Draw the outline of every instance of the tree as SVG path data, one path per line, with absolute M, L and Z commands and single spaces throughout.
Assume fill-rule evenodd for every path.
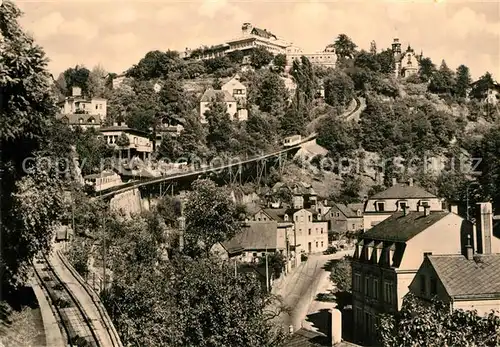
M 288 94 L 284 82 L 277 74 L 267 71 L 259 79 L 257 83 L 257 95 L 255 101 L 261 111 L 270 113 L 277 116 L 284 114 L 288 98 Z
M 354 96 L 354 85 L 351 79 L 344 73 L 340 71 L 335 71 L 326 78 L 324 82 L 325 96 L 325 102 L 330 105 L 339 109 L 339 111 L 343 111 L 348 104 L 350 103 Z
M 306 121 L 308 113 L 305 94 L 299 89 L 297 89 L 293 100 L 289 108 L 285 114 L 281 119 L 281 130 L 283 135 L 287 136 L 299 134 L 304 134 L 305 130 Z
M 294 78 L 297 84 L 297 89 L 303 91 L 308 107 L 314 98 L 316 91 L 316 79 L 314 74 L 314 70 L 308 58 L 304 56 L 301 56 L 300 61 L 294 60 L 292 66 L 292 68 L 290 72 Z
M 381 315 L 377 329 L 379 333 L 382 346 L 387 347 L 400 346 L 404 347 L 419 346 L 497 346 L 500 342 L 499 334 L 500 328 L 500 319 L 497 313 L 491 313 L 484 317 L 478 316 L 476 311 L 468 311 L 451 309 L 449 304 L 434 300 L 430 303 L 424 303 L 410 293 L 405 298 L 401 311 L 393 315 Z
M 489 72 L 487 72 L 477 80 L 474 84 L 470 93 L 471 97 L 480 100 L 486 98 L 488 90 L 493 87 L 494 83 L 492 76 Z
M 231 125 L 231 121 L 227 112 L 227 105 L 221 100 L 214 100 L 210 105 L 209 109 L 204 113 L 209 126 L 209 133 L 207 136 L 207 145 L 214 148 L 217 152 L 228 151 L 230 148 L 230 142 L 232 138 L 233 130 Z
M 63 182 L 57 166 L 57 159 L 65 154 L 51 151 L 60 146 L 53 145 L 50 130 L 55 121 L 56 109 L 50 87 L 50 75 L 46 69 L 47 60 L 44 51 L 21 28 L 17 22 L 22 12 L 10 1 L 5 1 L 0 6 L 0 70 L 2 74 L 0 81 L 0 136 L 2 155 L 0 162 L 1 180 L 1 195 L 2 255 L 0 265 L 3 289 L 7 290 L 25 283 L 32 258 L 39 252 L 49 252 L 54 228 L 62 214 L 62 202 L 61 191 Z M 42 155 L 46 160 L 42 166 L 40 159 Z
M 331 115 L 325 119 L 318 125 L 317 132 L 317 143 L 330 151 L 330 156 L 336 159 L 344 157 L 349 157 L 358 147 L 358 140 L 357 138 L 360 132 L 358 126 L 354 123 L 346 122 L 340 119 L 335 115 Z
M 376 55 L 370 53 L 363 50 L 360 50 L 355 57 L 354 65 L 358 67 L 365 68 L 375 72 L 380 71 L 381 67 L 380 64 L 377 59 Z
M 267 260 L 268 266 L 275 278 L 279 278 L 284 270 L 286 266 L 286 261 L 285 257 L 282 253 L 278 252 L 275 252 L 269 255 Z M 264 256 L 259 258 L 260 265 L 264 265 L 265 267 L 266 261 L 266 257 Z
M 183 67 L 183 63 L 179 56 L 179 52 L 171 51 L 164 52 L 156 50 L 147 53 L 139 62 L 139 63 L 130 68 L 126 73 L 126 77 L 131 77 L 142 81 L 151 80 L 157 78 L 167 78 L 171 73 L 180 72 Z
M 427 82 L 431 79 L 433 75 L 436 70 L 435 66 L 430 58 L 426 57 L 427 58 L 422 58 L 419 63 L 419 71 L 418 73 L 420 78 L 422 82 Z
M 340 34 L 337 38 L 334 43 L 335 51 L 338 57 L 341 58 L 348 58 L 350 59 L 354 58 L 354 54 L 357 46 L 346 34 Z
M 273 61 L 273 65 L 276 71 L 280 73 L 284 72 L 287 63 L 287 59 L 285 54 L 278 54 L 274 57 Z
M 380 64 L 380 72 L 388 74 L 390 74 L 394 73 L 395 65 L 395 60 L 393 51 L 391 49 L 387 49 L 383 51 L 382 51 L 376 55 L 376 61 L 377 59 L 379 66 Z
M 468 67 L 464 65 L 460 65 L 457 69 L 456 74 L 456 82 L 454 90 L 455 95 L 459 97 L 464 98 L 466 97 L 471 83 L 471 77 L 470 72 Z
M 229 52 L 227 55 L 231 62 L 235 63 L 236 64 L 240 64 L 242 63 L 245 56 L 244 52 L 240 50 L 236 50 Z
M 252 49 L 250 55 L 251 65 L 257 69 L 261 68 L 270 64 L 273 59 L 273 54 L 268 51 L 265 47 L 259 46 Z
M 332 200 L 345 204 L 356 203 L 360 201 L 360 197 L 359 196 L 362 185 L 362 180 L 358 177 L 356 177 L 352 174 L 347 174 L 343 179 L 339 193 L 332 196 Z
M 108 74 L 104 68 L 100 65 L 96 65 L 89 74 L 87 83 L 88 87 L 88 92 L 89 96 L 94 97 L 103 97 L 106 89 L 106 77 Z
M 89 95 L 89 79 L 90 71 L 83 66 L 76 65 L 75 68 L 70 68 L 64 71 L 64 77 L 66 84 L 66 88 L 67 96 L 71 95 L 72 91 L 72 87 L 77 87 L 81 88 L 82 94 L 85 95 Z
M 224 188 L 217 187 L 214 182 L 207 180 L 197 180 L 192 185 L 192 191 L 188 193 L 188 198 L 185 209 L 186 224 L 185 239 L 187 253 L 193 255 L 208 255 L 213 245 L 230 239 L 240 231 L 240 224 L 236 217 L 236 207 L 229 194 Z
M 97 132 L 93 129 L 89 129 L 84 132 L 76 132 L 76 151 L 78 155 L 80 163 L 80 167 L 83 175 L 99 172 L 103 169 L 103 163 L 105 159 L 113 156 L 113 151 L 111 147 L 107 145 L 103 138 L 99 138 Z
M 445 61 L 443 60 L 439 69 L 439 70 L 434 73 L 431 78 L 430 83 L 428 87 L 429 91 L 436 93 L 447 94 L 451 94 L 455 87 L 454 74 L 448 67 Z
M 335 261 L 332 267 L 330 277 L 330 281 L 335 285 L 337 290 L 341 292 L 352 292 L 352 259 L 346 255 L 344 258 Z

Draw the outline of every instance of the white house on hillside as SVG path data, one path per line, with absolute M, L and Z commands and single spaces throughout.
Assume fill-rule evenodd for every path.
M 56 119 L 59 119 L 71 126 L 80 126 L 84 129 L 90 127 L 99 127 L 102 122 L 106 119 L 107 111 L 107 100 L 102 98 L 87 98 L 82 95 L 81 88 L 77 87 L 72 87 L 72 96 L 64 98 L 65 100 L 58 102 L 59 112 Z

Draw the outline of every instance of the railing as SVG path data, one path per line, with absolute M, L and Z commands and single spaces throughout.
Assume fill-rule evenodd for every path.
M 316 138 L 316 134 L 313 133 L 293 146 L 281 149 L 277 151 L 262 155 L 258 155 L 250 158 L 233 163 L 210 168 L 204 168 L 197 170 L 188 171 L 184 173 L 165 176 L 145 179 L 144 180 L 128 182 L 122 185 L 113 187 L 95 194 L 94 196 L 98 198 L 105 198 L 139 187 L 188 177 L 217 171 L 230 168 L 277 156 L 290 151 L 299 147 L 305 143 L 310 141 Z

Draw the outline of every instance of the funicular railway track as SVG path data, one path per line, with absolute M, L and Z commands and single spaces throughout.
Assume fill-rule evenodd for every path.
M 51 306 L 55 314 L 64 337 L 67 341 L 67 346 L 82 347 L 104 347 L 96 333 L 92 320 L 89 318 L 81 304 L 76 298 L 67 285 L 59 276 L 45 255 L 39 255 L 34 262 L 35 275 L 38 279 L 46 297 L 50 299 Z

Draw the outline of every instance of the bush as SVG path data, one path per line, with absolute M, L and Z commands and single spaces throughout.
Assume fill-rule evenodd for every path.
M 339 292 L 351 292 L 352 286 L 352 272 L 351 261 L 350 257 L 347 256 L 335 262 L 333 265 L 330 276 L 330 279 L 336 286 Z
M 307 261 L 308 257 L 306 254 L 302 253 L 301 256 L 301 260 L 302 262 Z

